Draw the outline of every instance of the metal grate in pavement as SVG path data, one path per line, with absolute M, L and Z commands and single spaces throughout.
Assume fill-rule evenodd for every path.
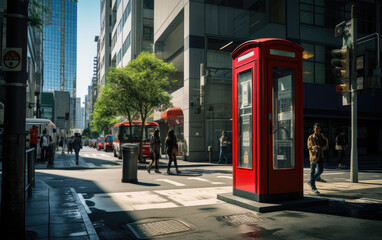
M 128 228 L 132 231 L 136 238 L 141 239 L 146 239 L 150 237 L 154 237 L 162 235 L 192 231 L 195 229 L 188 224 L 183 221 L 175 219 L 170 219 L 168 220 L 162 220 L 149 222 L 139 223 L 131 223 L 127 224 Z
M 238 225 L 255 223 L 258 222 L 262 221 L 261 219 L 257 217 L 252 215 L 253 214 L 234 214 L 236 215 L 232 215 L 224 216 L 224 220 L 225 219 L 234 225 Z

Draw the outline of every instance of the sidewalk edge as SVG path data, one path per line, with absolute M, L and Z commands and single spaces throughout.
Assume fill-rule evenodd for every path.
M 70 190 L 73 196 L 78 208 L 80 212 L 86 228 L 90 240 L 99 240 L 99 239 L 98 235 L 87 214 L 85 209 L 78 196 L 74 188 L 71 187 Z

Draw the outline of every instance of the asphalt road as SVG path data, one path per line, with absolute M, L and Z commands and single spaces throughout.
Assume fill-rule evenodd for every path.
M 254 238 L 271 239 L 328 239 L 333 236 L 338 236 L 331 239 L 351 239 L 362 238 L 365 234 L 373 232 L 367 239 L 377 239 L 378 234 L 382 234 L 380 227 L 382 217 L 372 217 L 364 213 L 370 211 L 369 207 L 382 213 L 381 205 L 355 207 L 346 203 L 335 201 L 331 202 L 330 206 L 303 211 L 285 211 L 263 214 L 257 213 L 217 200 L 216 195 L 220 193 L 232 192 L 232 166 L 185 167 L 181 168 L 182 173 L 178 175 L 168 175 L 163 168 L 161 174 L 153 173 L 149 174 L 145 169 L 138 170 L 138 183 L 122 183 L 122 161 L 113 157 L 113 153 L 100 151 L 84 147 L 80 154 L 91 169 L 53 169 L 41 170 L 37 172 L 47 184 L 54 188 L 71 187 L 75 189 L 83 204 L 101 239 L 137 239 L 141 237 L 147 239 L 248 239 Z M 336 169 L 324 171 L 323 178 L 330 182 L 342 183 L 349 182 L 349 170 Z M 359 181 L 382 179 L 382 173 L 377 171 L 359 173 Z M 310 169 L 306 168 L 304 172 L 304 181 L 308 182 Z M 355 209 L 362 212 L 347 215 Z M 316 225 L 305 227 L 308 222 Z M 248 224 L 238 224 L 242 221 Z M 316 230 L 318 235 L 313 235 Z

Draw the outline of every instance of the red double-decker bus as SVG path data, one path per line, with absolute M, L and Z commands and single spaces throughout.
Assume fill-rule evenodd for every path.
M 139 145 L 140 141 L 140 132 L 142 124 L 142 121 L 132 121 L 132 132 L 130 135 L 130 125 L 129 121 L 124 121 L 126 122 L 121 122 L 114 125 L 113 132 L 114 139 L 113 142 L 113 147 L 114 157 L 122 158 L 122 152 L 121 145 L 127 143 L 134 143 Z M 143 140 L 143 150 L 142 155 L 145 159 L 150 157 L 150 136 L 153 134 L 154 130 L 160 128 L 157 122 L 146 121 L 144 125 Z

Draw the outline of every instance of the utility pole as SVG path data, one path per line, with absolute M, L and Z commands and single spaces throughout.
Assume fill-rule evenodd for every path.
M 350 177 L 350 181 L 354 183 L 358 183 L 358 159 L 357 128 L 357 79 L 356 68 L 357 38 L 357 23 L 355 15 L 355 6 L 353 3 L 351 10 L 351 24 L 352 28 L 351 41 L 352 46 L 351 55 L 351 75 L 350 73 L 351 79 L 351 156 Z
M 27 24 L 28 4 L 28 0 L 6 0 L 7 11 L 4 17 L 6 18 L 6 48 L 9 54 L 3 56 L 3 71 L 5 71 L 5 75 L 6 99 L 4 115 L 5 125 L 4 140 L 5 157 L 3 161 L 2 182 L 1 226 L 1 233 L 2 239 L 25 239 L 25 128 L 26 106 L 26 83 L 27 75 L 26 70 L 27 40 Z M 4 61 L 5 59 L 9 59 L 8 64 Z M 6 68 L 6 65 L 8 65 L 8 71 Z

